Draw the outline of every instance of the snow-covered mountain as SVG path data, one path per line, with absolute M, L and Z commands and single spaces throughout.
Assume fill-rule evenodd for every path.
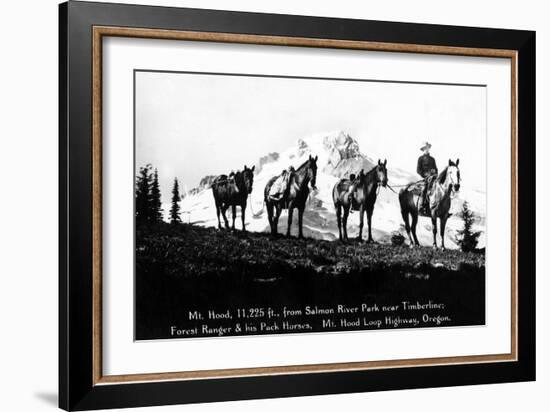
M 311 192 L 304 216 L 304 235 L 329 240 L 338 239 L 338 230 L 332 197 L 333 185 L 342 177 L 348 177 L 350 173 L 357 173 L 362 169 L 368 171 L 373 167 L 378 159 L 371 159 L 361 151 L 358 142 L 344 131 L 318 134 L 298 140 L 296 145 L 281 153 L 269 153 L 259 159 L 256 165 L 254 186 L 246 212 L 247 231 L 269 232 L 268 216 L 263 203 L 263 191 L 269 179 L 292 165 L 296 168 L 306 161 L 309 155 L 318 156 L 317 191 Z M 182 220 L 187 223 L 213 227 L 218 226 L 213 196 L 208 183 L 212 177 L 206 176 L 198 187 L 190 190 L 185 194 L 181 202 Z M 373 236 L 376 241 L 388 243 L 392 232 L 400 230 L 405 234 L 397 195 L 388 189 L 381 188 L 375 206 L 373 217 Z M 485 218 L 485 194 L 480 192 L 462 192 L 452 203 L 452 215 L 447 224 L 446 247 L 457 247 L 452 240 L 457 229 L 462 226 L 461 220 L 457 215 L 462 205 L 463 200 L 468 200 L 471 208 L 479 219 L 476 229 L 484 232 Z M 417 176 L 392 166 L 388 158 L 388 183 L 393 186 L 399 186 L 418 180 Z M 429 219 L 420 217 L 416 232 L 422 245 L 432 244 L 431 223 Z M 353 212 L 348 219 L 348 236 L 355 237 L 358 233 L 359 213 Z M 279 224 L 279 233 L 285 233 L 287 224 L 286 211 L 283 211 Z M 297 217 L 295 213 L 292 231 L 293 235 L 297 235 Z M 237 213 L 236 227 L 240 230 L 240 209 Z M 484 233 L 481 234 L 480 247 L 484 246 Z M 366 238 L 366 218 L 363 237 Z M 227 216 L 230 221 L 231 211 L 228 209 Z M 170 205 L 165 205 L 164 209 L 168 210 Z

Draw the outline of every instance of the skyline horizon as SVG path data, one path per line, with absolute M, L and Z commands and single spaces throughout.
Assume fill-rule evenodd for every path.
M 281 153 L 296 146 L 299 140 L 342 131 L 348 134 L 357 142 L 362 153 L 372 159 L 387 158 L 390 168 L 397 168 L 415 175 L 420 144 L 427 139 L 432 145 L 432 153 L 440 167 L 450 159 L 461 158 L 463 180 L 477 189 L 486 190 L 486 87 L 475 86 L 406 83 L 402 84 L 363 80 L 281 78 L 277 77 L 231 76 L 220 74 L 190 74 L 155 72 L 136 72 L 135 77 L 135 175 L 141 166 L 151 163 L 159 170 L 162 193 L 170 193 L 173 178 L 177 177 L 183 191 L 197 187 L 203 176 L 222 174 L 258 163 L 260 158 L 274 152 Z

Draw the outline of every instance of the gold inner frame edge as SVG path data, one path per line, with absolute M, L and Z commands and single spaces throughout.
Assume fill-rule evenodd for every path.
M 518 191 L 517 158 L 517 50 L 474 48 L 346 40 L 256 35 L 228 33 L 168 30 L 105 26 L 94 26 L 92 36 L 92 177 L 93 202 L 92 221 L 92 254 L 93 348 L 93 385 L 180 380 L 225 378 L 251 376 L 352 371 L 373 369 L 503 362 L 517 361 L 518 346 L 517 325 L 517 296 L 518 292 L 517 275 L 518 254 L 517 231 L 517 195 Z M 205 370 L 117 375 L 103 375 L 102 302 L 102 40 L 104 36 L 120 37 L 213 42 L 300 47 L 309 47 L 409 53 L 505 58 L 511 59 L 511 133 L 512 151 L 511 155 L 512 209 L 511 222 L 512 228 L 511 251 L 511 350 L 510 354 L 499 354 L 371 361 L 302 365 Z

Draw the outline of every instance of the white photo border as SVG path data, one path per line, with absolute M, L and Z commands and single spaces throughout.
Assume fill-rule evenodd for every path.
M 512 216 L 512 183 L 501 176 L 512 176 L 512 127 L 510 119 L 512 64 L 511 59 L 335 49 L 305 48 L 261 45 L 142 39 L 108 36 L 103 38 L 103 142 L 103 188 L 103 254 L 102 307 L 103 375 L 123 375 L 201 370 L 209 370 L 340 363 L 458 356 L 506 354 L 512 352 L 512 286 L 511 225 L 502 225 Z M 137 68 L 165 70 L 276 74 L 283 75 L 382 79 L 450 83 L 487 84 L 487 217 L 487 263 L 486 268 L 487 296 L 486 326 L 408 330 L 235 337 L 228 338 L 133 342 L 133 188 L 134 180 L 133 157 L 133 70 Z M 325 348 L 346 348 L 331 351 Z M 401 343 L 407 340 L 406 349 Z

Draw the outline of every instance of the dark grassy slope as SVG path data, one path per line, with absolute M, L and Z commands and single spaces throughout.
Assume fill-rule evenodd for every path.
M 400 304 L 403 300 L 426 302 L 430 300 L 445 304 L 445 311 L 427 311 L 434 315 L 442 314 L 451 316 L 445 326 L 483 324 L 485 316 L 485 262 L 483 254 L 463 253 L 455 250 L 434 251 L 430 248 L 414 248 L 365 244 L 279 238 L 275 239 L 266 234 L 220 231 L 187 225 L 142 228 L 137 231 L 136 272 L 136 339 L 168 338 L 171 325 L 190 326 L 189 311 L 194 310 L 206 311 L 268 306 L 278 310 L 283 307 L 302 308 L 308 305 L 333 306 L 339 304 Z M 321 317 L 310 317 L 306 319 L 314 330 L 320 331 Z M 406 316 L 404 312 L 397 311 L 393 316 Z M 230 326 L 235 320 L 225 323 Z

